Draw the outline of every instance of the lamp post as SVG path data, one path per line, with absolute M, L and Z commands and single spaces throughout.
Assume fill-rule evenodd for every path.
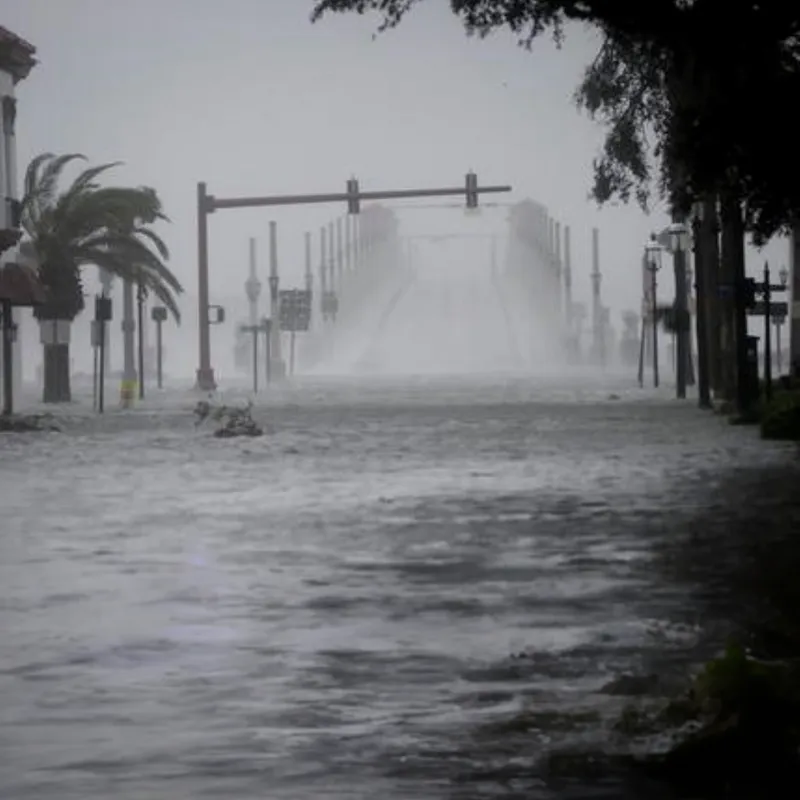
M 685 224 L 681 221 L 676 221 L 671 224 L 668 229 L 670 248 L 673 254 L 673 261 L 675 277 L 675 293 L 674 310 L 677 345 L 677 379 L 676 394 L 679 399 L 684 399 L 686 395 L 688 364 L 688 342 L 689 324 L 687 302 L 687 277 L 686 254 L 689 248 L 689 233 Z
M 650 287 L 651 301 L 650 308 L 652 332 L 653 386 L 658 389 L 659 383 L 658 342 L 657 286 L 657 274 L 661 267 L 662 255 L 662 249 L 656 239 L 654 232 L 645 248 L 646 264 L 650 274 Z
M 782 372 L 782 352 L 781 329 L 785 321 L 785 316 L 779 315 L 775 317 L 776 334 L 777 366 L 779 376 Z M 789 279 L 789 271 L 784 264 L 779 271 L 779 278 L 781 286 L 785 289 L 787 288 Z

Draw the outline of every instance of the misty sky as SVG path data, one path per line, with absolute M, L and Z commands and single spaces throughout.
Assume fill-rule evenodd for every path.
M 181 342 L 194 353 L 195 190 L 200 179 L 218 196 L 339 191 L 353 174 L 365 189 L 461 185 L 466 170 L 475 169 L 481 183 L 511 183 L 514 199 L 535 198 L 572 227 L 575 299 L 589 300 L 590 227 L 600 227 L 604 302 L 612 306 L 614 326 L 619 326 L 619 309 L 639 307 L 641 249 L 649 231 L 666 223 L 663 213 L 648 218 L 635 207 L 599 210 L 587 200 L 592 159 L 601 143 L 601 130 L 573 107 L 572 93 L 597 44 L 592 34 L 572 29 L 561 52 L 543 39 L 532 54 L 516 47 L 511 36 L 502 33 L 484 41 L 467 38 L 444 0 L 428 0 L 399 29 L 372 40 L 378 19 L 351 15 L 332 17 L 311 26 L 308 0 L 0 0 L 1 23 L 36 45 L 40 64 L 19 88 L 18 147 L 21 174 L 29 158 L 42 151 L 85 153 L 92 162 L 123 160 L 117 180 L 155 186 L 161 194 L 174 224 L 165 232 L 173 253 L 173 267 L 188 289 Z M 211 218 L 212 302 L 242 302 L 250 236 L 258 236 L 262 275 L 266 269 L 268 220 L 279 221 L 281 273 L 285 284 L 299 282 L 303 267 L 303 231 L 316 229 L 343 209 L 320 206 L 219 212 Z M 477 222 L 457 211 L 415 212 L 402 215 L 404 231 L 504 230 L 503 212 L 487 210 Z M 768 251 L 776 266 L 786 258 L 782 241 Z M 663 274 L 664 294 L 671 292 L 671 279 Z M 753 254 L 753 266 L 764 258 Z

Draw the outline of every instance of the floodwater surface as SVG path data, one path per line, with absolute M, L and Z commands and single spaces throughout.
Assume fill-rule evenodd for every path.
M 118 800 L 223 798 L 288 800 L 394 798 L 566 797 L 567 788 L 544 775 L 543 759 L 558 749 L 612 747 L 609 727 L 622 702 L 598 690 L 621 672 L 683 670 L 699 638 L 690 593 L 665 581 L 652 566 L 653 548 L 695 515 L 717 504 L 726 474 L 741 465 L 776 464 L 791 458 L 788 450 L 687 406 L 653 397 L 610 399 L 608 386 L 497 378 L 450 381 L 298 382 L 255 411 L 269 431 L 262 439 L 215 440 L 208 425 L 195 427 L 190 396 L 97 420 L 76 414 L 61 433 L 0 439 L 0 796 L 22 800 Z M 503 727 L 526 708 L 541 720 L 521 736 Z

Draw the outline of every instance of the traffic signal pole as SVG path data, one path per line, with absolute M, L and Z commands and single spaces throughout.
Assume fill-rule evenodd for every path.
M 458 187 L 372 191 L 361 191 L 356 180 L 352 178 L 346 182 L 347 191 L 340 193 L 289 195 L 278 195 L 255 197 L 218 198 L 208 193 L 206 182 L 197 183 L 198 280 L 198 348 L 199 362 L 196 375 L 196 387 L 204 391 L 213 391 L 216 387 L 210 352 L 208 225 L 208 216 L 218 210 L 229 209 L 346 202 L 349 214 L 358 214 L 361 201 L 392 200 L 426 197 L 466 196 L 467 208 L 476 208 L 478 195 L 511 192 L 512 186 L 479 186 L 476 174 L 469 172 L 464 186 Z

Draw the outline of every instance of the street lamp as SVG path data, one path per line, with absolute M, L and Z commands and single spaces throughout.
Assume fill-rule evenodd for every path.
M 690 245 L 690 235 L 688 227 L 683 222 L 676 222 L 668 225 L 667 232 L 670 245 L 670 249 L 674 252 L 688 252 Z
M 687 254 L 691 246 L 691 238 L 688 226 L 682 221 L 673 221 L 666 230 L 669 248 L 673 255 L 673 263 L 675 275 L 675 299 L 673 307 L 674 317 L 674 339 L 677 345 L 675 354 L 677 362 L 677 397 L 683 399 L 686 394 L 686 387 L 690 380 L 690 365 L 691 361 L 689 347 L 690 318 L 687 306 Z
M 658 326 L 657 303 L 657 272 L 661 269 L 663 250 L 657 240 L 656 234 L 652 233 L 645 249 L 646 268 L 650 271 L 651 289 L 651 305 L 650 312 L 651 316 L 652 334 L 653 382 L 656 389 L 659 385 L 658 354 Z
M 784 264 L 779 271 L 779 277 L 781 285 L 785 288 L 788 284 L 789 276 L 789 272 L 786 266 Z

